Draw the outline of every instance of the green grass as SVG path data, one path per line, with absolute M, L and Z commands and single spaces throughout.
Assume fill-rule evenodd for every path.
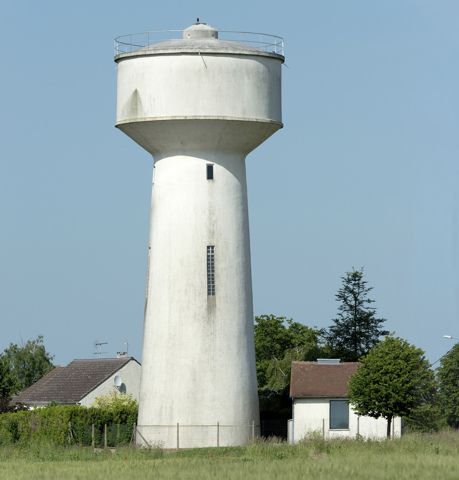
M 311 436 L 298 445 L 289 446 L 276 440 L 256 442 L 248 447 L 208 448 L 165 453 L 159 449 L 149 450 L 129 448 L 119 448 L 113 453 L 109 450 L 96 453 L 89 447 L 57 447 L 50 444 L 18 445 L 0 448 L 0 479 L 47 479 L 51 478 L 84 479 L 128 478 L 135 479 L 241 479 L 311 478 L 315 480 L 342 479 L 455 479 L 459 478 L 459 434 L 453 431 L 446 431 L 438 434 L 413 434 L 391 441 L 373 442 L 345 440 L 324 441 L 318 436 Z

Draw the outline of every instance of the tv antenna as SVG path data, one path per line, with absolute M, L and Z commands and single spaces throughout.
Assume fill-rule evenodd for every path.
M 93 345 L 94 349 L 98 349 L 100 351 L 94 351 L 93 353 L 93 357 L 95 357 L 97 355 L 101 356 L 102 354 L 106 354 L 109 352 L 102 352 L 102 345 L 105 345 L 109 343 L 107 342 L 99 342 L 96 340 L 95 340 Z

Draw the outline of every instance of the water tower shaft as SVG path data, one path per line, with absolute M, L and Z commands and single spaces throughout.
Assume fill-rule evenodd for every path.
M 252 287 L 245 157 L 281 127 L 281 68 L 283 56 L 236 42 L 219 39 L 217 30 L 204 24 L 197 24 L 183 31 L 183 38 L 149 46 L 116 55 L 118 77 L 116 126 L 154 156 L 146 307 L 145 311 L 139 415 L 139 443 L 162 443 L 167 449 L 177 446 L 176 424 L 185 425 L 179 437 L 182 448 L 215 445 L 215 429 L 200 425 L 232 425 L 219 432 L 219 445 L 244 445 L 251 438 L 253 421 L 259 427 L 258 401 L 254 346 Z

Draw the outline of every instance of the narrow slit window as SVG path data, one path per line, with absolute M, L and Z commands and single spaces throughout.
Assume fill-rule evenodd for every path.
M 215 246 L 207 246 L 207 296 L 215 296 Z
M 207 180 L 213 180 L 214 178 L 214 165 L 212 164 L 207 164 L 206 167 L 206 172 Z

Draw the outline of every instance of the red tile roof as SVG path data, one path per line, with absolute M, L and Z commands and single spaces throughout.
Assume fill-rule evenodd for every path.
M 131 357 L 124 357 L 120 358 L 93 359 L 83 360 L 74 360 L 65 367 L 57 367 L 19 395 L 13 398 L 12 402 L 16 403 L 33 404 L 39 405 L 49 403 L 53 401 L 59 404 L 75 404 L 81 400 L 94 389 L 106 380 L 131 360 L 138 362 Z
M 292 361 L 291 374 L 290 397 L 346 397 L 347 387 L 350 378 L 356 371 L 358 363 L 356 362 L 342 363 L 335 365 L 318 364 L 317 362 Z

